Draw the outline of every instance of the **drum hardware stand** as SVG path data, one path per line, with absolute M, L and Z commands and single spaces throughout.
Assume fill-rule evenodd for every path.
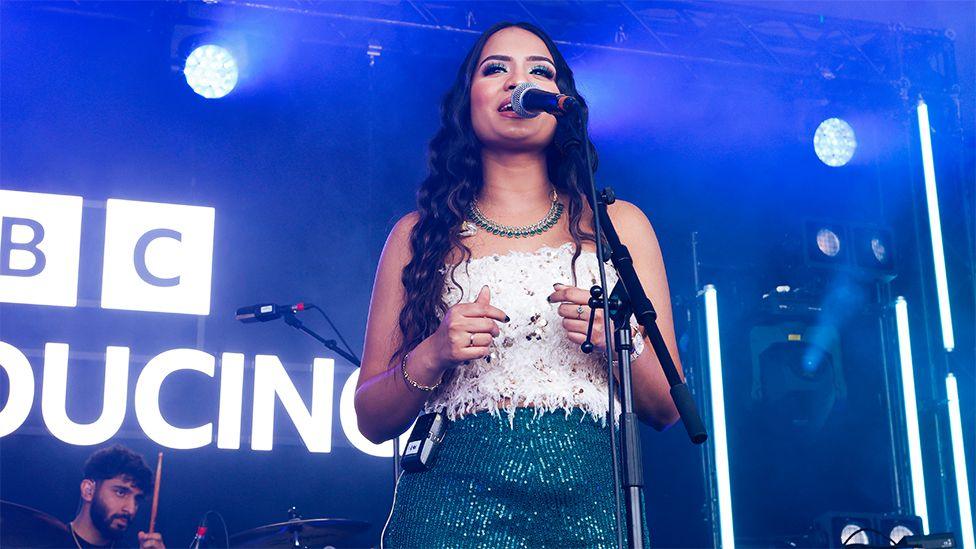
M 300 542 L 299 533 L 300 530 L 296 528 L 292 528 L 291 531 L 292 542 L 292 546 L 296 548 L 301 548 L 303 547 Z M 297 512 L 297 508 L 293 506 L 294 507 L 288 508 L 289 522 L 297 521 L 301 521 L 302 519 L 301 515 Z

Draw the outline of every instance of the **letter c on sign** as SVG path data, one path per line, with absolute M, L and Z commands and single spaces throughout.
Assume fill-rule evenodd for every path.
M 202 373 L 210 378 L 214 377 L 216 360 L 214 356 L 199 350 L 182 348 L 164 351 L 149 361 L 140 374 L 136 386 L 134 398 L 134 406 L 137 420 L 148 437 L 162 446 L 177 449 L 191 449 L 203 447 L 211 443 L 213 435 L 213 422 L 190 428 L 176 427 L 167 422 L 160 411 L 160 393 L 164 380 L 172 373 L 182 370 L 190 370 Z
M 150 243 L 159 238 L 170 238 L 180 242 L 182 241 L 182 233 L 171 229 L 160 228 L 151 230 L 142 235 L 137 242 L 134 251 L 133 261 L 137 272 L 141 279 L 147 283 L 159 287 L 173 287 L 179 285 L 180 281 L 180 276 L 165 278 L 158 277 L 150 272 L 146 264 L 146 252 Z

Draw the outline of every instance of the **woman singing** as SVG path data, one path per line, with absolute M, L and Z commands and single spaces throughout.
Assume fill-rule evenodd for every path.
M 608 389 L 602 311 L 597 311 L 593 335 L 597 352 L 581 353 L 589 315 L 587 288 L 599 282 L 591 215 L 574 163 L 553 145 L 558 120 L 549 114 L 527 119 L 515 116 L 509 103 L 513 89 L 522 82 L 579 98 L 573 74 L 551 39 L 533 25 L 502 23 L 484 32 L 468 54 L 442 104 L 441 128 L 430 143 L 429 174 L 418 190 L 418 208 L 395 224 L 382 253 L 373 290 L 361 375 L 355 401 L 360 431 L 376 444 L 402 434 L 421 412 L 443 411 L 451 421 L 432 469 L 401 475 L 383 541 L 385 547 L 610 547 L 616 544 L 612 469 L 609 448 Z M 639 278 L 659 312 L 658 323 L 672 356 L 677 358 L 667 280 L 659 246 L 649 221 L 637 207 L 619 200 L 608 209 L 623 242 L 629 246 Z M 677 420 L 666 379 L 650 349 L 633 361 L 635 406 L 642 420 L 661 430 Z M 608 286 L 615 284 L 616 273 L 608 267 Z M 637 332 L 634 345 L 641 349 L 644 338 Z

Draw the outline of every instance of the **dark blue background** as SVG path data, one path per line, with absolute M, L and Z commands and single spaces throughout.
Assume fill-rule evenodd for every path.
M 96 18 L 8 3 L 2 7 L 2 127 L 0 184 L 5 188 L 85 197 L 78 308 L 0 305 L 0 338 L 28 354 L 38 380 L 34 409 L 22 429 L 0 441 L 0 497 L 42 509 L 66 521 L 73 516 L 82 463 L 93 448 L 69 446 L 47 435 L 39 412 L 44 342 L 70 342 L 72 353 L 102 353 L 109 344 L 132 348 L 131 380 L 150 357 L 177 346 L 246 354 L 250 369 L 255 354 L 279 355 L 307 399 L 307 370 L 314 357 L 331 355 L 283 324 L 243 326 L 232 319 L 236 306 L 261 301 L 311 301 L 325 307 L 357 352 L 361 346 L 374 268 L 386 234 L 396 219 L 412 209 L 414 191 L 425 170 L 426 142 L 436 130 L 438 105 L 470 40 L 454 52 L 397 43 L 391 36 L 372 68 L 364 50 L 343 46 L 323 24 L 320 41 L 291 39 L 289 26 L 246 14 L 225 26 L 248 30 L 250 63 L 238 89 L 222 100 L 206 100 L 191 92 L 180 73 L 170 68 L 172 48 L 164 10 L 152 15 L 126 4 L 103 4 Z M 786 451 L 787 442 L 757 436 L 748 419 L 748 342 L 734 326 L 747 321 L 746 312 L 776 281 L 775 243 L 807 217 L 894 226 L 901 265 L 892 289 L 910 300 L 917 335 L 933 324 L 934 303 L 921 307 L 927 242 L 916 241 L 912 198 L 919 180 L 910 161 L 917 139 L 912 116 L 893 89 L 855 86 L 816 90 L 755 76 L 750 86 L 726 86 L 722 70 L 691 76 L 682 67 L 659 60 L 569 48 L 566 52 L 584 95 L 592 103 L 593 137 L 601 155 L 599 181 L 646 211 L 658 233 L 667 263 L 684 368 L 694 384 L 698 370 L 693 317 L 696 309 L 690 233 L 699 232 L 703 282 L 718 284 L 723 322 L 732 328 L 725 340 L 734 501 L 740 535 L 751 538 L 800 532 L 823 510 L 894 511 L 880 391 L 880 343 L 872 339 L 871 318 L 849 321 L 844 366 L 851 401 L 838 410 L 822 445 L 784 474 L 797 484 L 784 486 L 748 456 Z M 242 450 L 166 451 L 159 527 L 172 547 L 188 543 L 198 517 L 210 508 L 222 511 L 232 532 L 283 519 L 293 504 L 307 517 L 338 516 L 370 520 L 374 537 L 386 517 L 390 496 L 390 462 L 361 453 L 346 442 L 338 421 L 338 394 L 352 367 L 337 359 L 332 454 L 308 454 L 279 407 L 274 451 L 253 453 L 247 447 L 251 369 L 246 376 Z M 98 309 L 105 200 L 112 198 L 211 206 L 216 209 L 212 313 L 205 318 Z M 649 522 L 658 546 L 701 546 L 711 544 L 711 522 L 700 454 L 679 426 L 664 433 L 643 432 Z M 960 179 L 949 161 L 960 155 L 956 140 L 936 136 L 946 241 L 956 318 L 957 353 L 953 361 L 965 402 L 973 403 L 973 310 L 961 200 L 972 179 Z M 168 381 L 162 412 L 180 426 L 214 420 L 217 383 L 189 375 Z M 815 125 L 828 116 L 844 116 L 856 126 L 861 147 L 851 165 L 837 170 L 821 164 L 810 146 Z M 75 421 L 92 421 L 100 411 L 103 362 L 71 355 L 68 411 Z M 923 359 L 939 349 L 919 335 L 914 342 L 923 400 L 938 400 L 939 368 Z M 132 382 L 127 420 L 116 439 L 150 457 L 160 449 L 143 436 L 131 410 Z M 933 126 L 949 127 L 951 103 L 932 97 Z M 786 510 L 777 503 L 790 494 L 804 502 Z M 934 475 L 930 483 L 930 510 L 941 493 Z M 974 425 L 972 404 L 963 409 L 965 425 Z M 931 427 L 922 421 L 931 464 Z M 819 493 L 795 493 L 797 487 L 820 487 Z M 625 110 L 623 97 L 639 106 Z

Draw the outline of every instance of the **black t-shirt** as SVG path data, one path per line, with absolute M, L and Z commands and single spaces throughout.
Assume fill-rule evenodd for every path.
M 79 546 L 83 549 L 97 549 L 117 547 L 117 544 L 111 543 L 104 545 L 96 545 L 89 542 L 84 538 L 80 535 L 75 532 L 71 532 L 74 534 L 73 539 L 77 542 L 77 546 Z

